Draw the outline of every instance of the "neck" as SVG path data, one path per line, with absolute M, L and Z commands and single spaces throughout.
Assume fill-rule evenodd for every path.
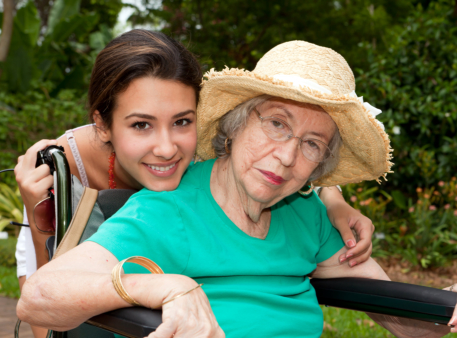
M 210 186 L 212 194 L 218 204 L 230 219 L 243 231 L 252 237 L 265 238 L 269 231 L 271 213 L 268 205 L 254 200 L 247 195 L 245 190 L 241 183 L 235 178 L 232 163 L 229 158 L 219 159 L 215 162 L 211 176 Z

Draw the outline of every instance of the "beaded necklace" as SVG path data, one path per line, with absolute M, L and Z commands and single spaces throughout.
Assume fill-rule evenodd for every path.
M 114 179 L 114 166 L 115 156 L 115 152 L 112 152 L 109 158 L 109 168 L 108 172 L 109 176 L 109 189 L 116 189 L 116 183 Z

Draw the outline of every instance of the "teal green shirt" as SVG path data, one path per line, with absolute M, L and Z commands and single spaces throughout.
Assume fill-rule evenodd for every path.
M 123 208 L 101 226 L 99 230 L 89 240 L 98 243 L 111 252 L 120 260 L 137 255 L 148 257 L 154 261 L 167 273 L 187 275 L 202 284 L 218 322 L 228 338 L 303 337 L 319 337 L 323 329 L 323 316 L 317 302 L 315 292 L 307 276 L 316 268 L 316 264 L 329 258 L 345 245 L 328 219 L 325 207 L 314 193 L 306 199 L 295 193 L 271 207 L 271 222 L 268 234 L 264 240 L 251 237 L 239 229 L 226 215 L 213 198 L 210 189 L 210 178 L 214 160 L 201 163 L 197 163 L 187 170 L 177 190 L 167 192 L 155 192 L 144 189 L 132 196 Z M 139 272 L 130 264 L 133 268 L 127 269 L 128 273 Z

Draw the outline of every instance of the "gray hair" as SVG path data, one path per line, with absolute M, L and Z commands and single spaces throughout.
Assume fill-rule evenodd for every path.
M 211 141 L 217 157 L 222 158 L 228 156 L 225 146 L 226 139 L 231 139 L 235 138 L 237 134 L 243 131 L 251 112 L 257 106 L 275 97 L 268 95 L 261 95 L 240 104 L 226 114 L 219 120 L 219 124 L 216 135 Z M 342 144 L 342 140 L 338 128 L 329 143 L 328 147 L 333 155 L 319 164 L 309 177 L 308 181 L 311 182 L 329 173 L 336 168 L 339 161 L 339 150 Z M 226 145 L 231 149 L 231 142 Z

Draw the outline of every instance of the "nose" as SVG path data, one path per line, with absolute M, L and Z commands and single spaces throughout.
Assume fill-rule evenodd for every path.
M 300 149 L 299 144 L 300 146 L 300 140 L 298 137 L 294 137 L 286 141 L 279 143 L 274 152 L 274 155 L 280 160 L 281 164 L 287 167 L 294 166 L 296 162 Z
M 166 160 L 169 160 L 173 158 L 176 154 L 178 150 L 178 148 L 176 144 L 173 140 L 169 132 L 165 131 L 163 131 L 159 136 L 158 140 L 155 142 L 156 144 L 153 149 L 153 153 L 156 157 L 160 157 Z

